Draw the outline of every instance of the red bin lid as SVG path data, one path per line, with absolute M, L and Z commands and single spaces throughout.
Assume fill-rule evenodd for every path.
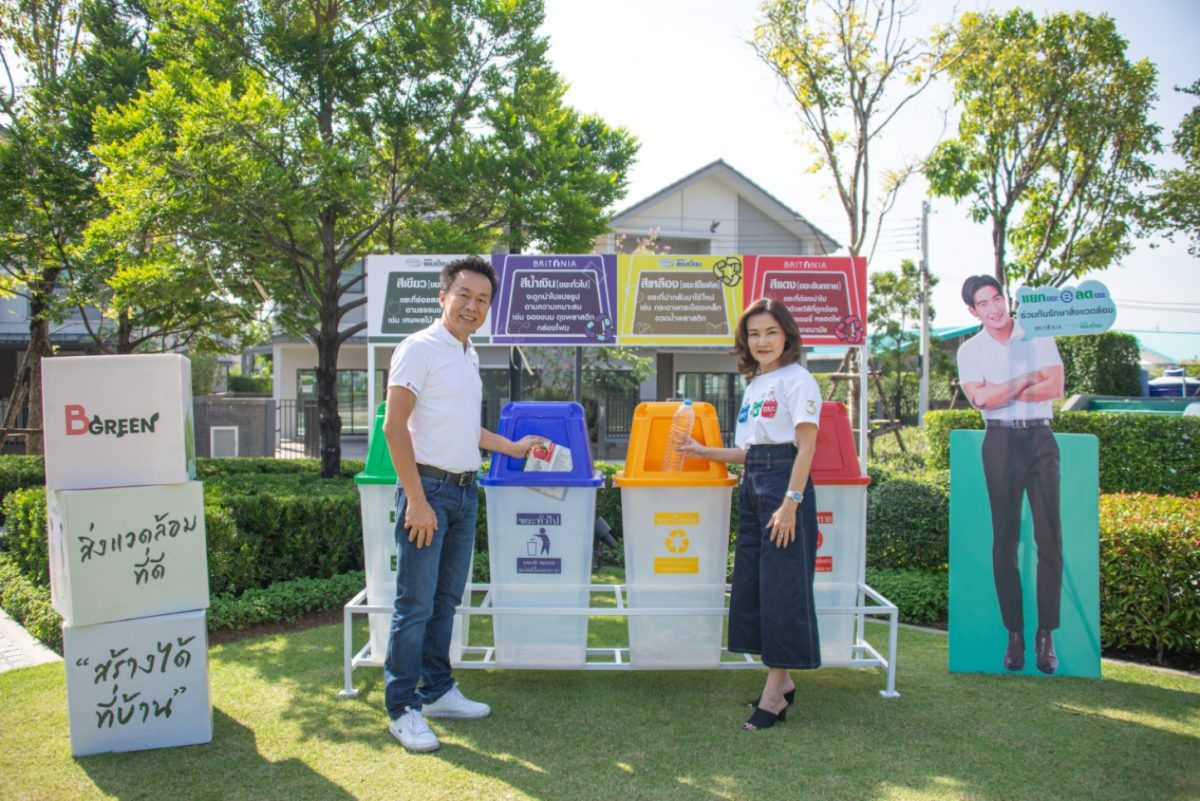
M 822 485 L 837 484 L 870 485 L 870 478 L 861 471 L 847 408 L 844 404 L 826 400 L 822 405 L 815 453 L 810 473 L 815 484 Z

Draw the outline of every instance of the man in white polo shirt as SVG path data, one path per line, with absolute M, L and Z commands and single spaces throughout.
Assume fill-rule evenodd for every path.
M 1001 287 L 997 279 L 984 275 L 967 278 L 961 294 L 972 315 L 981 321 L 983 330 L 963 344 L 958 351 L 959 380 L 964 393 L 983 416 L 987 430 L 981 450 L 991 509 L 994 581 L 1003 622 L 1009 634 L 1003 664 L 1007 670 L 1022 670 L 1026 661 L 1021 580 L 1017 559 L 1022 499 L 1028 496 L 1037 550 L 1037 621 L 1034 649 L 1038 670 L 1051 675 L 1059 666 L 1051 635 L 1059 626 L 1063 568 L 1059 452 L 1050 425 L 1053 412 L 1052 401 L 1064 395 L 1064 367 L 1052 336 L 1026 340 L 1011 316 Z
M 438 739 L 425 723 L 425 717 L 472 719 L 490 714 L 488 705 L 466 699 L 452 678 L 449 651 L 454 613 L 461 600 L 471 568 L 477 511 L 477 478 L 481 448 L 523 458 L 539 440 L 531 435 L 515 443 L 481 427 L 482 388 L 478 357 L 468 338 L 483 324 L 495 293 L 496 279 L 490 264 L 475 256 L 446 264 L 440 275 L 441 319 L 399 344 L 391 360 L 383 431 L 399 484 L 396 502 L 397 592 L 385 664 L 385 701 L 390 720 L 389 731 L 410 751 L 431 751 L 439 747 Z

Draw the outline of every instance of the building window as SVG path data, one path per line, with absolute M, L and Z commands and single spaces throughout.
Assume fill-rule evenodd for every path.
M 367 408 L 367 370 L 348 369 L 338 371 L 336 390 L 338 401 L 339 415 L 342 422 L 342 434 L 359 435 L 367 435 L 371 423 L 372 415 Z M 297 408 L 302 409 L 307 402 L 315 403 L 317 399 L 317 386 L 315 369 L 299 369 L 297 373 Z M 381 403 L 385 397 L 386 370 L 377 368 L 375 377 L 377 398 Z
M 656 251 L 669 255 L 710 255 L 712 246 L 711 239 L 698 237 L 660 236 L 655 239 L 654 244 Z M 646 235 L 644 231 L 640 233 L 621 232 L 616 235 L 620 238 L 616 245 L 617 253 L 631 253 L 635 250 Z

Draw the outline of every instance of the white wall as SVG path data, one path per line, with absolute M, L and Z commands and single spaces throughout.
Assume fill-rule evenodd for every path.
M 736 357 L 723 352 L 708 352 L 696 351 L 682 352 L 676 351 L 674 357 L 674 370 L 676 374 L 683 373 L 705 372 L 718 373 L 737 373 L 737 367 Z
M 716 177 L 710 176 L 658 201 L 640 211 L 637 215 L 623 218 L 620 229 L 642 237 L 652 229 L 657 229 L 660 236 L 700 237 L 711 240 L 711 254 L 735 252 L 737 240 L 737 219 L 738 197 L 733 188 Z M 719 223 L 715 232 L 709 230 L 714 220 Z

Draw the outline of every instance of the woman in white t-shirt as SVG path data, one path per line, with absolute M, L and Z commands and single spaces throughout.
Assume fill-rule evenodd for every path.
M 735 435 L 735 448 L 704 447 L 694 441 L 684 449 L 698 457 L 745 466 L 739 493 L 740 509 L 728 625 L 728 648 L 731 652 L 759 654 L 768 670 L 765 686 L 744 729 L 764 729 L 783 719 L 796 691 L 789 670 L 820 667 L 820 651 L 813 590 L 817 529 L 814 489 L 809 474 L 816 443 L 821 401 L 818 383 L 799 363 L 802 344 L 800 333 L 788 309 L 778 301 L 764 297 L 746 309 L 738 324 L 733 353 L 739 357 L 739 369 L 750 381 L 744 394 Z

